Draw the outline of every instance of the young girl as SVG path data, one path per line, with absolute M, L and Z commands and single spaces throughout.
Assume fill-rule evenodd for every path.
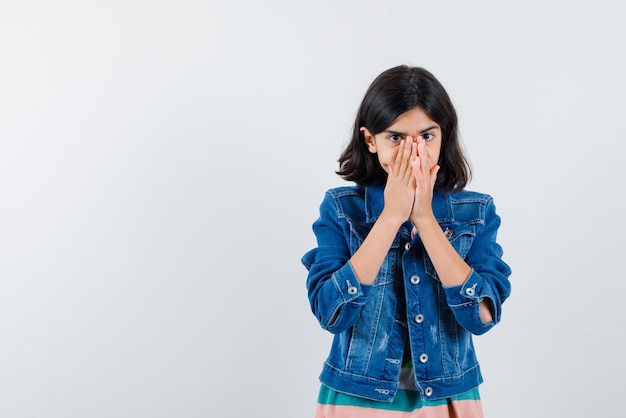
M 502 304 L 510 293 L 510 268 L 502 259 L 502 250 L 496 239 L 500 219 L 490 196 L 464 190 L 470 178 L 470 170 L 459 143 L 456 112 L 444 88 L 432 74 L 422 68 L 399 66 L 383 72 L 370 85 L 358 111 L 351 140 L 339 158 L 339 175 L 357 185 L 332 189 L 327 192 L 320 208 L 320 217 L 312 224 L 318 246 L 305 254 L 301 260 L 308 270 L 307 289 L 312 310 L 322 327 L 335 335 L 329 355 L 323 366 L 316 418 L 351 417 L 482 417 L 478 388 L 482 378 L 472 342 L 472 334 L 483 334 L 500 321 Z

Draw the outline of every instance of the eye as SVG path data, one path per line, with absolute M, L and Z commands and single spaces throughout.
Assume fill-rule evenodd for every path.
M 434 138 L 434 134 L 428 132 L 423 134 L 422 133 L 422 138 L 427 142 L 433 140 Z
M 404 138 L 401 135 L 395 134 L 391 134 L 388 138 L 391 142 L 396 143 L 394 142 L 399 142 Z

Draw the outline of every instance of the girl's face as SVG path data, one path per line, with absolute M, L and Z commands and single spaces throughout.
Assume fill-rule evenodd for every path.
M 393 166 L 400 143 L 402 139 L 409 140 L 417 142 L 421 136 L 425 142 L 425 150 L 430 162 L 430 168 L 437 164 L 441 148 L 442 140 L 442 135 L 441 128 L 436 122 L 432 121 L 424 111 L 420 108 L 416 107 L 402 114 L 388 127 L 383 131 L 373 136 L 366 127 L 361 127 L 369 152 L 377 154 L 379 162 L 384 170 L 389 174 L 389 167 Z

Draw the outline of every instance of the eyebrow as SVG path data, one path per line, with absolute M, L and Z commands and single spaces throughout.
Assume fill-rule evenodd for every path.
M 395 131 L 389 130 L 385 130 L 382 132 L 388 133 L 394 135 L 404 136 L 408 136 L 408 134 L 404 132 Z M 440 129 L 439 126 L 435 125 L 433 125 L 419 132 L 420 135 L 434 129 Z

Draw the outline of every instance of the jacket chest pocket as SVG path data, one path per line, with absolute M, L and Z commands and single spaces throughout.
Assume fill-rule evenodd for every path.
M 377 286 L 387 284 L 393 282 L 397 267 L 400 254 L 400 239 L 397 235 L 390 249 L 390 250 L 385 258 L 378 274 L 372 286 Z M 359 249 L 372 227 L 372 224 L 363 224 L 348 220 L 348 224 L 350 225 L 350 234 L 349 243 L 351 256 Z
M 442 225 L 444 234 L 460 257 L 464 259 L 469 251 L 473 243 L 476 231 L 476 227 L 471 224 L 452 224 L 448 225 Z M 428 255 L 424 251 L 424 261 L 425 269 L 428 275 L 439 281 L 439 279 L 434 267 Z

